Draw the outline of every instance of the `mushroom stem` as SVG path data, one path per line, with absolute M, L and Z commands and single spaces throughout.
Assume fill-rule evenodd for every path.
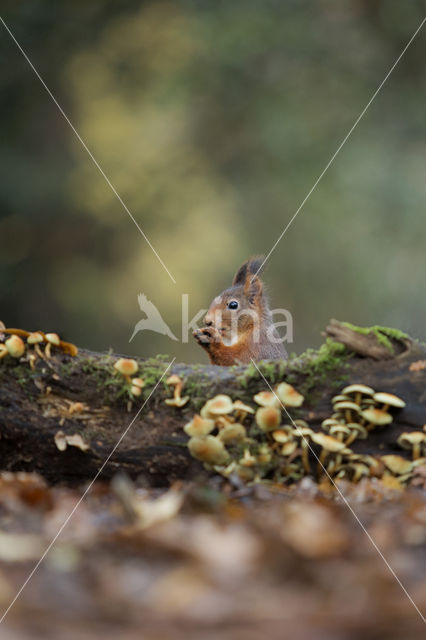
M 419 459 L 421 456 L 421 443 L 415 443 L 413 446 L 412 459 L 415 460 Z
M 301 456 L 303 467 L 306 473 L 309 474 L 311 471 L 309 461 L 308 448 L 308 444 L 306 439 L 304 439 L 301 444 L 302 448 L 302 456 Z

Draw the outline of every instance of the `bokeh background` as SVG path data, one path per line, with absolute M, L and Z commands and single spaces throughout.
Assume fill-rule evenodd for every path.
M 424 2 L 395 0 L 259 0 L 97 1 L 2 0 L 2 15 L 177 281 L 172 283 L 1 24 L 0 31 L 1 76 L 0 219 L 0 318 L 10 326 L 52 330 L 84 347 L 146 356 L 161 352 L 187 362 L 208 361 L 196 343 L 182 344 L 147 331 L 128 343 L 135 323 L 142 317 L 136 298 L 141 290 L 155 303 L 175 333 L 180 334 L 182 293 L 189 293 L 191 313 L 208 306 L 211 299 L 230 283 L 234 270 L 250 254 L 268 252 L 424 16 Z M 266 275 L 273 306 L 289 308 L 294 317 L 294 352 L 321 343 L 320 333 L 331 316 L 363 325 L 379 324 L 394 326 L 425 339 L 426 131 L 426 32 L 421 32 L 269 260 Z

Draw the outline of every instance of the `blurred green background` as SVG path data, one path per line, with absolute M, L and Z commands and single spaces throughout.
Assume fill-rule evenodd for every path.
M 0 29 L 1 74 L 0 317 L 7 325 L 56 331 L 83 347 L 149 356 L 158 352 L 176 355 L 179 361 L 207 362 L 204 352 L 191 340 L 187 345 L 150 332 L 140 333 L 128 344 L 135 323 L 142 318 L 136 294 L 144 292 L 179 336 L 181 321 L 181 293 L 188 293 L 194 314 L 230 283 L 235 268 L 252 253 L 267 253 L 423 18 L 424 1 L 368 0 L 216 0 L 67 2 L 16 0 L 2 2 L 2 15 L 175 278 L 173 284 L 1 24 Z M 426 129 L 426 33 L 424 29 L 413 44 L 269 260 L 266 275 L 273 306 L 290 309 L 294 320 L 294 342 L 290 352 L 321 343 L 320 333 L 331 316 L 363 325 L 379 324 L 397 327 L 425 339 Z

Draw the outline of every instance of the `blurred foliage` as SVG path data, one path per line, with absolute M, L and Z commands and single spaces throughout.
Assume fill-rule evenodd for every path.
M 135 324 L 142 316 L 136 301 L 141 290 L 156 304 L 176 335 L 181 335 L 181 293 L 189 293 L 191 314 L 208 306 L 212 298 L 230 283 L 234 270 L 249 254 L 269 251 L 422 19 L 424 3 L 392 0 L 331 0 L 327 2 L 264 0 L 111 1 L 72 2 L 3 1 L 3 17 L 177 281 L 173 284 L 1 24 L 2 69 L 0 79 L 2 124 L 0 218 L 0 318 L 8 324 L 56 331 L 82 346 L 148 355 L 168 352 L 185 361 L 206 361 L 206 357 L 196 343 L 182 344 L 147 331 L 127 344 Z M 424 339 L 426 198 L 425 34 L 421 32 L 270 258 L 266 274 L 273 306 L 288 308 L 293 314 L 295 343 L 289 351 L 319 344 L 321 330 L 331 316 L 366 325 L 393 325 Z

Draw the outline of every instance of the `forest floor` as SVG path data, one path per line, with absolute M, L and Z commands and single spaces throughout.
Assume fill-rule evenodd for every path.
M 74 514 L 0 624 L 0 636 L 8 639 L 45 638 L 83 640 L 101 637 L 155 640 L 163 638 L 220 640 L 294 637 L 303 640 L 424 638 L 424 624 L 418 610 L 426 612 L 426 469 L 422 466 L 408 490 L 376 478 L 362 480 L 357 484 L 339 480 L 337 490 L 326 483 L 318 484 L 308 477 L 288 488 L 269 485 L 234 486 L 223 478 L 202 476 L 192 483 L 178 482 L 167 490 L 148 488 L 121 475 L 95 484 L 77 507 Z M 3 472 L 0 476 L 0 607 L 5 611 L 85 491 L 49 485 L 37 474 Z

